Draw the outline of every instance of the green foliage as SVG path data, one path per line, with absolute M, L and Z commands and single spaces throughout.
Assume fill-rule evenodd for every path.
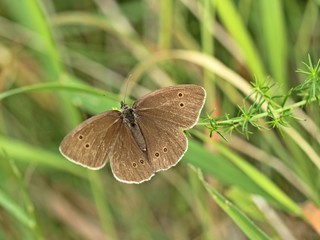
M 272 91 L 276 84 L 268 81 L 263 82 L 259 81 L 252 83 L 252 88 L 253 92 L 244 99 L 242 106 L 239 106 L 239 113 L 237 117 L 231 118 L 227 115 L 213 118 L 211 115 L 207 115 L 207 119 L 203 122 L 209 122 L 205 125 L 210 131 L 210 137 L 212 137 L 213 132 L 217 132 L 225 141 L 226 139 L 222 132 L 229 132 L 235 130 L 245 135 L 248 140 L 251 133 L 249 129 L 250 126 L 261 130 L 266 128 L 264 123 L 267 123 L 271 128 L 275 128 L 281 130 L 281 127 L 290 127 L 289 123 L 290 119 L 296 119 L 292 112 L 296 108 L 300 108 L 315 102 L 319 104 L 320 90 L 320 59 L 316 65 L 313 65 L 309 55 L 309 65 L 305 64 L 307 68 L 306 70 L 299 70 L 298 72 L 307 75 L 305 81 L 292 89 L 285 95 L 275 95 Z M 304 98 L 302 101 L 291 104 L 286 103 L 293 93 Z M 247 102 L 251 99 L 253 101 L 251 105 L 247 106 Z
M 298 95 L 302 96 L 305 100 L 309 103 L 316 101 L 318 101 L 318 105 L 320 102 L 319 98 L 320 96 L 320 60 L 318 60 L 317 64 L 315 65 L 314 66 L 311 59 L 309 55 L 309 64 L 305 63 L 306 70 L 298 70 L 297 72 L 307 75 L 305 81 L 301 84 L 294 88 Z

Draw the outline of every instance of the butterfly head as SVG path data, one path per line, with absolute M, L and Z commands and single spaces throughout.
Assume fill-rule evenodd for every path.
M 125 110 L 129 108 L 129 107 L 126 103 L 125 104 L 122 100 L 120 104 L 121 110 Z

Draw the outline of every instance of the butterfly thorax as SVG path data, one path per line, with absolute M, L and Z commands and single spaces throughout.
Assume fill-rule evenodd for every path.
M 146 151 L 146 143 L 137 121 L 137 117 L 134 111 L 135 110 L 131 108 L 126 104 L 122 102 L 121 103 L 121 116 L 123 120 L 123 122 L 127 125 L 131 132 L 135 140 L 139 147 L 142 151 Z
M 122 103 L 121 104 L 122 114 L 124 122 L 128 124 L 130 127 L 134 127 L 137 123 L 136 122 L 136 118 L 134 112 L 135 111 L 126 104 Z

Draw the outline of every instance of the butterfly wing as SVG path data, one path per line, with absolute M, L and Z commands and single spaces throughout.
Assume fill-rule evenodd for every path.
M 108 159 L 110 159 L 112 172 L 119 181 L 130 183 L 138 183 L 150 179 L 154 174 L 152 167 L 149 164 L 144 153 L 140 149 L 133 138 L 131 133 L 126 124 L 122 121 L 120 112 L 115 110 L 102 113 L 88 119 L 82 123 L 64 138 L 59 148 L 61 153 L 69 160 L 77 164 L 93 169 L 98 169 L 103 167 Z
M 177 164 L 187 150 L 188 144 L 187 138 L 182 131 L 182 129 L 189 129 L 195 125 L 199 117 L 200 112 L 204 104 L 206 93 L 202 87 L 195 85 L 180 85 L 161 89 L 146 95 L 137 101 L 133 107 L 137 116 L 138 123 L 146 142 L 148 158 L 154 168 L 154 171 L 165 170 Z
M 61 144 L 59 149 L 62 155 L 71 161 L 77 164 L 93 169 L 97 169 L 102 168 L 105 164 L 108 156 L 111 152 L 113 143 L 113 138 L 118 135 L 118 130 L 121 124 L 119 111 L 111 110 L 113 111 L 107 111 L 90 118 L 83 122 L 66 136 L 63 140 Z
M 173 126 L 166 122 L 162 122 L 161 120 L 157 119 L 141 117 L 139 121 L 139 125 L 142 133 L 145 137 L 148 158 L 155 172 L 161 170 L 165 170 L 177 164 L 180 160 L 186 151 L 188 147 L 188 142 L 186 137 L 182 131 L 176 126 Z
M 179 85 L 160 89 L 156 91 L 150 93 L 144 96 L 134 103 L 133 107 L 139 117 L 156 118 L 162 121 L 162 122 L 166 122 L 174 126 L 179 127 L 186 129 L 192 128 L 198 120 L 200 112 L 204 104 L 206 96 L 206 91 L 201 87 L 196 85 L 189 84 L 185 85 Z
M 124 122 L 119 128 L 117 137 L 113 140 L 115 141 L 114 145 L 113 150 L 110 156 L 110 163 L 112 171 L 116 179 L 122 182 L 129 183 L 139 183 L 150 180 L 154 173 L 152 166 L 148 162 L 146 153 L 141 150 L 137 144 L 127 125 Z

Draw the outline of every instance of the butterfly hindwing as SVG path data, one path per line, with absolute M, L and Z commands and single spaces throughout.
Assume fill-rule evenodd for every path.
M 124 122 L 119 128 L 117 138 L 114 139 L 114 144 L 110 158 L 110 162 L 112 171 L 115 177 L 120 181 L 128 183 L 140 183 L 148 180 L 154 175 L 154 171 L 147 158 L 146 153 L 141 150 L 131 134 L 130 130 Z
M 179 127 L 170 125 L 166 122 L 162 122 L 158 119 L 154 119 L 143 116 L 139 116 L 139 122 L 142 133 L 145 137 L 147 148 L 147 152 L 148 158 L 155 172 L 156 171 L 165 170 L 177 164 L 180 160 L 186 151 L 188 146 L 188 142 L 186 137 Z

